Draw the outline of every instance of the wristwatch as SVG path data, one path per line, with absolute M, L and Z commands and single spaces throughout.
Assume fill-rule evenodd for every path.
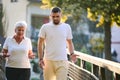
M 42 58 L 38 60 L 40 61 L 44 59 L 42 59 Z
M 69 54 L 72 55 L 75 53 L 73 52 L 71 53 Z

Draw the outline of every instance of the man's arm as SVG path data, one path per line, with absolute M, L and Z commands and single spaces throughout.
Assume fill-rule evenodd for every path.
M 74 46 L 72 40 L 73 39 L 68 39 L 67 42 L 67 46 L 70 53 L 70 57 L 73 63 L 74 61 L 74 64 L 77 60 L 77 58 L 75 58 L 79 55 L 74 54 Z
M 40 37 L 38 40 L 38 55 L 40 67 L 43 69 L 44 67 L 43 54 L 44 41 L 44 40 L 45 39 Z
M 73 39 L 67 39 L 67 46 L 70 53 L 70 55 L 74 54 L 74 46 L 72 40 Z
M 38 40 L 38 54 L 39 60 L 42 60 L 43 58 L 43 50 L 44 42 L 44 38 L 41 38 L 41 36 Z

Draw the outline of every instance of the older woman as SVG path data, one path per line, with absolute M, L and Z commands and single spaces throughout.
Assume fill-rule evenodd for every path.
M 28 60 L 34 58 L 34 53 L 33 55 L 32 49 L 31 40 L 28 38 L 23 35 L 25 35 L 25 31 L 27 27 L 27 26 L 26 22 L 22 21 L 18 21 L 20 22 L 16 22 L 15 27 L 15 35 L 11 36 L 13 37 L 8 37 L 5 41 L 4 45 L 3 46 L 3 50 L 2 50 L 4 58 L 5 57 L 7 57 L 6 68 L 6 74 L 7 80 L 30 80 L 30 70 L 31 66 L 30 65 L 30 60 Z

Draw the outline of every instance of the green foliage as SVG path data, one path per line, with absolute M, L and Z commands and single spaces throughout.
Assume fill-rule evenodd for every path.
M 40 80 L 37 78 L 33 78 L 30 80 Z
M 80 51 L 81 52 L 88 54 L 89 54 L 89 51 L 84 47 L 86 46 L 83 46 Z
M 90 9 L 89 12 L 90 11 L 92 15 L 91 16 L 90 18 L 94 19 L 92 20 L 97 20 L 100 18 L 97 16 L 103 16 L 104 18 L 104 22 L 114 21 L 115 22 L 119 25 L 120 25 L 120 12 L 119 14 L 120 10 L 120 1 L 118 0 L 47 0 L 51 3 L 48 4 L 52 4 L 49 6 L 57 6 L 61 7 L 64 13 L 67 14 L 71 14 L 76 20 L 79 19 L 80 14 L 86 11 L 88 11 L 88 8 Z
M 91 67 L 92 69 L 91 63 L 87 62 L 85 62 L 85 69 L 91 72 Z M 76 63 L 76 65 L 80 66 L 81 64 L 81 60 L 79 58 Z
M 103 38 L 91 38 L 90 41 L 90 43 L 92 47 L 92 52 L 96 53 L 100 53 L 98 54 L 103 53 L 104 46 L 104 42 Z
M 86 62 L 86 70 L 91 71 L 91 66 L 92 68 L 91 63 L 87 62 Z

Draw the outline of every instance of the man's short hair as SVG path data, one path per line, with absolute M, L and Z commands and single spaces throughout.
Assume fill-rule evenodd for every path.
M 62 12 L 60 11 L 62 10 L 58 7 L 54 7 L 51 12 L 54 13 Z

